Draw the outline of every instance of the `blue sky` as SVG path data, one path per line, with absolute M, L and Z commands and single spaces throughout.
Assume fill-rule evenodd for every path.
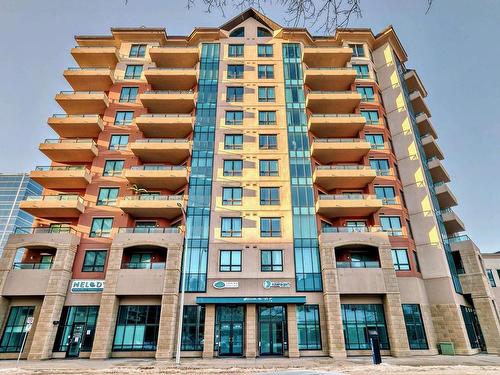
M 429 93 L 427 101 L 432 113 L 432 120 L 439 136 L 438 141 L 446 156 L 444 163 L 452 178 L 451 186 L 460 204 L 454 209 L 464 221 L 469 235 L 484 252 L 500 251 L 500 243 L 495 234 L 500 232 L 500 201 L 496 188 L 500 183 L 500 125 L 493 109 L 500 107 L 499 41 L 500 29 L 500 0 L 435 0 L 430 13 L 425 15 L 427 0 L 363 0 L 363 18 L 353 20 L 350 27 L 371 27 L 376 33 L 390 24 L 394 26 L 409 56 L 407 66 L 417 70 Z M 0 103 L 2 135 L 0 139 L 0 172 L 14 172 L 29 171 L 37 165 L 47 165 L 48 161 L 37 149 L 39 141 L 56 136 L 45 123 L 49 115 L 62 112 L 53 99 L 56 92 L 69 88 L 62 75 L 64 68 L 76 65 L 68 51 L 75 45 L 73 36 L 77 34 L 108 34 L 110 26 L 165 26 L 168 34 L 181 35 L 190 33 L 194 26 L 219 26 L 240 11 L 228 6 L 226 19 L 218 11 L 208 15 L 198 1 L 196 8 L 187 11 L 186 0 L 129 0 L 126 6 L 124 0 L 52 0 L 48 1 L 22 0 L 0 0 L 0 32 L 3 37 L 0 71 L 4 71 L 2 97 Z M 266 15 L 283 25 L 284 10 L 278 6 L 268 5 L 265 9 Z

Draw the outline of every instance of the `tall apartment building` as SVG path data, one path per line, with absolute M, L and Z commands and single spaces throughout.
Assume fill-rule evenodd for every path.
M 24 227 L 31 227 L 33 223 L 33 216 L 19 209 L 20 202 L 28 196 L 40 195 L 43 189 L 39 184 L 30 179 L 28 174 L 24 173 L 0 173 L 0 254 L 10 234 L 14 232 L 17 227 L 19 232 Z
M 282 355 L 292 357 L 324 355 L 334 357 L 369 353 L 368 331 L 378 331 L 383 354 L 400 355 L 436 354 L 440 342 L 453 342 L 457 354 L 500 353 L 500 325 L 486 276 L 479 268 L 476 245 L 460 234 L 465 226 L 450 208 L 458 203 L 446 183 L 450 180 L 424 98 L 427 94 L 415 70 L 406 68 L 407 55 L 391 26 L 375 36 L 369 29 L 344 29 L 329 37 L 314 37 L 306 29 L 284 28 L 251 8 L 218 28 L 195 28 L 189 36 L 170 36 L 161 28 L 112 28 L 109 36 L 76 36 L 77 47 L 70 51 L 79 66 L 63 72 L 73 91 L 63 91 L 55 98 L 65 113 L 48 119 L 58 138 L 44 141 L 39 149 L 53 161 L 51 165 L 32 172 L 30 177 L 45 187 L 43 195 L 22 202 L 21 208 L 38 219 L 29 233 L 11 235 L 0 262 L 1 320 L 0 358 L 12 357 L 21 348 L 24 322 L 34 321 L 22 356 L 32 359 L 70 357 L 140 357 L 172 358 L 175 351 L 181 279 L 186 279 L 181 346 L 183 356 L 193 357 Z

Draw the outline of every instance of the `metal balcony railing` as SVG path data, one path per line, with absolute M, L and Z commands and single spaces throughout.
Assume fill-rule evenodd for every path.
M 105 94 L 105 92 L 103 91 L 72 91 L 62 90 L 64 91 L 60 91 L 60 94 L 68 95 L 85 94 Z
M 185 198 L 183 196 L 175 195 L 163 195 L 143 194 L 138 194 L 140 195 L 125 196 L 124 199 L 127 200 L 147 200 L 164 201 L 168 200 L 175 201 L 181 201 Z
M 159 138 L 147 138 L 143 139 L 138 139 L 134 141 L 137 143 L 189 143 L 189 139 L 183 139 Z
M 376 260 L 372 261 L 337 261 L 336 264 L 337 268 L 380 268 L 380 262 Z
M 142 234 L 144 233 L 148 234 L 157 233 L 179 233 L 181 232 L 180 228 L 176 227 L 120 227 L 118 233 Z
M 370 167 L 372 166 L 362 165 L 319 165 L 315 167 L 318 170 L 374 170 Z
M 367 142 L 365 139 L 357 138 L 314 138 L 314 142 L 323 143 L 352 143 Z
M 76 139 L 45 139 L 43 143 L 48 144 L 71 143 L 90 143 L 94 145 L 96 145 L 94 140 L 91 138 L 78 138 Z
M 34 234 L 45 233 L 52 234 L 67 233 L 71 233 L 76 234 L 77 232 L 76 230 L 69 226 L 59 226 L 57 227 L 16 227 L 14 231 L 14 234 Z
M 357 118 L 364 117 L 359 114 L 319 114 L 313 113 L 315 114 L 311 114 L 311 117 L 318 117 L 323 118 L 334 117 L 342 117 L 353 118 Z
M 448 242 L 451 243 L 456 243 L 458 242 L 469 241 L 470 239 L 471 238 L 467 235 L 460 235 L 458 236 L 454 236 L 448 237 Z
M 358 227 L 345 226 L 341 227 L 326 227 L 322 228 L 322 233 L 368 233 L 381 232 L 381 227 L 379 226 L 370 226 Z
M 324 195 L 320 195 L 318 196 L 320 200 L 359 200 L 372 199 L 376 199 L 376 195 L 367 194 L 355 193 L 353 194 L 342 194 Z
M 83 165 L 74 165 L 70 166 L 37 166 L 35 167 L 35 171 L 61 171 L 80 170 L 89 170 Z
M 32 262 L 14 262 L 13 265 L 12 269 L 16 270 L 27 269 L 33 269 L 31 270 L 40 269 L 51 269 L 52 267 L 52 262 L 48 263 Z
M 126 263 L 122 263 L 121 265 L 121 269 L 165 269 L 166 263 L 164 262 L 128 262 Z
M 194 90 L 147 90 L 149 91 L 145 91 L 144 94 L 193 94 L 194 92 Z
M 28 201 L 71 201 L 75 200 L 81 203 L 83 203 L 84 202 L 83 197 L 77 194 L 63 194 L 61 195 L 45 195 L 31 196 L 27 196 L 25 200 Z
M 134 170 L 152 171 L 167 170 L 186 170 L 187 168 L 186 166 L 170 165 L 142 165 L 138 166 L 133 166 L 129 169 Z
M 96 119 L 100 117 L 99 115 L 95 114 L 54 114 L 53 113 L 52 118 L 96 118 Z
M 138 117 L 147 118 L 191 118 L 194 117 L 190 114 L 143 114 Z
M 311 90 L 307 92 L 310 94 L 355 94 L 359 93 L 357 91 L 349 90 L 343 90 L 337 91 L 329 90 Z

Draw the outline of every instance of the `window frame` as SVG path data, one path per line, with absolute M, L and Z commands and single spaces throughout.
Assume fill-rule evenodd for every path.
M 244 138 L 243 134 L 234 134 L 230 133 L 228 134 L 224 134 L 224 150 L 243 150 L 243 146 Z M 241 143 L 236 143 L 235 141 L 237 140 L 241 140 Z M 232 140 L 232 143 L 228 143 L 228 140 Z
M 242 250 L 224 249 L 220 249 L 219 252 L 219 272 L 242 272 Z M 223 253 L 229 253 L 229 264 L 224 264 L 222 263 L 223 259 Z M 233 263 L 233 255 L 236 255 L 234 254 L 239 254 L 237 257 L 239 256 L 239 264 L 237 263 Z M 234 259 L 235 261 L 238 259 Z
M 116 151 L 121 150 L 127 148 L 127 146 L 129 142 L 129 134 L 111 134 L 110 137 L 108 148 L 108 150 L 114 150 Z M 114 140 L 117 136 L 120 141 L 119 143 L 115 144 L 113 144 L 113 138 Z M 124 144 L 121 143 L 122 138 L 128 141 Z
M 273 57 L 274 53 L 274 49 L 272 44 L 258 44 L 257 47 L 257 56 L 260 57 Z M 269 50 L 270 48 L 271 52 L 269 54 Z
M 244 167 L 242 159 L 224 159 L 223 162 L 223 176 L 232 177 L 240 177 L 243 175 L 243 171 Z M 242 166 L 239 170 L 234 168 L 236 162 L 237 162 Z M 230 169 L 226 168 L 227 163 L 228 164 L 232 164 L 232 168 Z
M 106 264 L 108 250 L 98 249 L 89 249 L 85 251 L 84 258 L 82 263 L 82 267 L 81 272 L 104 272 Z M 100 252 L 100 254 L 104 253 L 104 257 L 103 264 L 96 264 L 98 259 L 98 255 Z M 87 258 L 89 254 L 94 254 L 94 258 L 92 264 L 86 264 Z
M 259 225 L 260 233 L 260 237 L 263 238 L 277 238 L 282 237 L 282 228 L 281 217 L 261 217 L 260 220 L 260 227 Z M 269 221 L 269 230 L 263 230 L 264 225 L 265 221 Z M 275 228 L 275 222 L 278 222 L 278 229 Z
M 243 193 L 243 188 L 241 187 L 222 187 L 222 205 L 225 206 L 240 206 L 242 205 Z M 239 190 L 240 194 L 240 198 L 235 200 L 234 196 L 234 192 Z M 231 199 L 226 199 L 225 197 L 225 193 L 226 191 L 230 191 Z
M 303 305 L 297 305 L 296 313 L 297 325 L 297 343 L 299 351 L 304 350 L 322 350 L 321 330 L 321 326 L 319 306 L 318 304 L 305 304 Z M 316 310 L 313 312 L 314 318 L 312 322 L 309 321 L 310 313 L 304 310 L 308 308 Z M 309 342 L 310 336 L 312 331 L 316 331 L 315 332 L 316 341 L 312 343 Z M 305 335 L 306 343 L 301 343 L 301 328 L 303 328 Z
M 259 134 L 259 150 L 277 150 L 278 148 L 278 134 Z M 269 142 L 270 138 L 271 140 L 275 140 L 274 144 L 273 142 Z M 265 140 L 265 142 L 262 141 Z
M 93 217 L 92 220 L 89 235 L 90 238 L 107 238 L 111 237 L 111 233 L 113 229 L 114 219 L 113 217 Z M 105 221 L 106 220 L 111 220 L 111 224 L 110 227 L 109 232 L 104 232 L 102 228 L 103 228 Z M 102 220 L 100 227 L 98 231 L 94 229 L 94 222 L 97 222 L 98 220 Z
M 226 102 L 231 103 L 239 103 L 244 101 L 244 86 L 227 86 L 226 89 Z M 230 95 L 230 91 L 231 91 L 234 90 L 234 95 Z M 239 93 L 241 89 L 241 95 L 240 97 Z
M 410 260 L 408 254 L 408 249 L 406 248 L 391 248 L 391 255 L 393 263 L 394 269 L 397 271 L 411 271 L 411 265 Z M 406 263 L 404 260 L 401 260 L 399 254 L 403 252 L 404 251 Z
M 120 91 L 119 102 L 122 103 L 136 103 L 137 101 L 137 96 L 139 92 L 139 87 L 135 86 L 123 86 Z M 126 95 L 124 94 L 127 93 Z
M 259 162 L 259 176 L 262 177 L 278 177 L 279 175 L 279 161 L 276 159 L 260 159 Z M 263 170 L 262 166 L 267 164 L 267 172 Z M 275 164 L 276 164 L 276 170 L 274 170 L 270 167 Z
M 112 351 L 156 351 L 158 346 L 159 327 L 161 311 L 161 305 L 119 305 L 112 345 Z M 155 344 L 150 346 L 145 346 L 144 337 L 143 338 L 142 343 L 140 347 L 136 346 L 135 336 L 137 331 L 138 326 L 143 328 L 143 336 L 153 328 L 153 335 L 156 339 Z M 138 322 L 137 318 L 133 320 L 129 312 L 133 306 L 139 312 L 142 308 L 146 308 L 144 322 Z M 130 347 L 124 345 L 126 334 L 130 333 L 126 328 L 131 326 L 133 327 L 133 333 Z M 121 344 L 117 346 L 116 342 L 118 337 L 118 332 L 121 326 L 123 326 L 123 332 Z M 154 313 L 155 319 L 153 323 L 151 323 L 150 314 Z M 122 317 L 123 309 L 127 309 L 127 314 L 123 319 Z M 136 317 L 142 315 L 135 313 Z M 121 325 L 122 318 L 125 323 Z M 133 321 L 133 325 L 129 323 Z
M 225 125 L 232 126 L 239 125 L 243 125 L 244 117 L 244 112 L 242 111 L 237 110 L 235 111 L 231 110 L 225 112 Z M 228 114 L 234 115 L 233 116 L 233 119 L 228 119 Z M 238 117 L 240 116 L 234 116 L 236 114 L 241 114 L 241 121 Z
M 130 58 L 144 58 L 147 48 L 147 44 L 132 44 L 130 48 L 129 55 Z M 135 51 L 134 53 L 134 49 L 136 49 Z
M 258 89 L 258 102 L 263 103 L 272 103 L 276 102 L 276 90 L 275 86 L 259 86 Z M 265 93 L 265 96 L 260 94 Z
M 26 326 L 28 317 L 34 317 L 35 310 L 35 306 L 10 306 L 9 312 L 6 317 L 2 334 L 0 341 L 0 353 L 15 353 L 21 350 L 24 337 L 24 329 Z M 24 314 L 24 310 L 26 310 L 22 324 L 13 324 L 16 323 L 20 323 L 18 317 L 20 313 Z M 4 341 L 8 335 L 5 346 Z M 14 317 L 11 316 L 15 313 Z
M 142 64 L 127 64 L 126 67 L 124 74 L 124 79 L 129 80 L 136 80 L 141 79 L 144 67 Z M 128 71 L 131 70 L 131 72 Z
M 244 77 L 244 64 L 228 64 L 227 67 L 227 79 L 243 79 Z M 231 72 L 231 68 L 237 68 L 241 68 L 241 71 L 238 69 L 234 72 Z
M 277 125 L 277 111 L 273 110 L 270 111 L 266 110 L 264 111 L 258 111 L 259 120 L 258 118 L 259 124 L 260 125 L 264 126 Z M 269 120 L 270 114 L 274 114 L 271 117 L 271 120 Z M 273 120 L 272 118 L 273 116 L 274 118 Z
M 221 217 L 221 238 L 240 238 L 242 237 L 242 233 L 243 221 L 242 217 Z M 224 230 L 224 222 L 229 220 L 230 224 L 230 229 L 227 231 Z M 238 229 L 234 229 L 235 225 L 235 223 L 239 223 L 239 231 Z M 238 226 L 237 224 L 236 227 Z
M 258 79 L 273 79 L 275 78 L 274 73 L 274 64 L 258 64 Z
M 260 187 L 259 190 L 259 197 L 260 205 L 263 206 L 279 206 L 280 204 L 280 187 L 269 187 L 265 186 L 267 187 Z M 273 191 L 277 189 L 277 198 L 273 200 Z M 268 191 L 268 197 L 263 197 L 263 192 L 265 192 Z
M 107 161 L 106 159 L 103 168 L 103 176 L 108 177 L 122 176 L 121 175 L 125 166 L 125 160 L 121 159 L 108 159 Z M 113 167 L 114 168 L 106 172 L 106 167 L 109 163 L 114 163 Z M 117 162 L 121 162 L 121 169 L 115 169 L 116 165 Z
M 419 304 L 402 304 L 402 308 L 405 324 L 409 346 L 411 350 L 428 350 L 429 348 L 427 339 L 426 335 L 425 326 L 422 315 L 421 309 Z M 409 338 L 414 336 L 409 332 L 413 327 L 414 332 L 417 337 L 418 342 L 415 342 Z M 411 308 L 411 315 L 406 312 L 404 307 Z M 421 342 L 423 340 L 425 344 Z
M 114 187 L 102 186 L 104 187 L 100 187 L 98 193 L 96 201 L 96 206 L 112 206 L 116 205 L 117 199 L 119 195 L 120 188 L 118 187 Z M 116 198 L 111 198 L 110 200 L 109 196 L 111 191 L 116 191 Z M 105 191 L 106 189 L 107 191 L 107 197 L 104 199 L 101 198 L 101 192 Z
M 260 253 L 261 267 L 261 272 L 283 272 L 284 267 L 283 250 L 279 249 L 261 249 Z M 265 264 L 264 261 L 264 255 L 265 251 L 270 253 L 270 257 L 271 263 L 269 264 Z M 274 259 L 275 260 L 273 255 L 275 252 L 280 254 L 280 263 L 274 263 Z M 264 269 L 265 267 L 269 267 L 269 269 Z
M 228 58 L 240 58 L 244 57 L 244 44 L 238 43 L 236 44 L 228 44 Z
M 132 124 L 134 117 L 134 111 L 116 111 L 114 120 L 113 125 L 124 126 L 126 126 Z M 119 119 L 120 116 L 124 114 L 123 119 Z M 129 120 L 128 117 L 129 114 L 131 114 L 131 118 Z

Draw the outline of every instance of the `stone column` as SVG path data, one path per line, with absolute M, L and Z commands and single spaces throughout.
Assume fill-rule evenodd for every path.
M 215 305 L 211 304 L 207 304 L 205 308 L 205 318 L 204 335 L 204 339 L 203 358 L 213 358 L 214 354 L 215 324 Z
M 410 355 L 410 353 L 405 322 L 402 309 L 400 296 L 399 293 L 391 293 L 385 295 L 383 302 L 387 328 L 390 345 L 391 355 L 397 357 Z
M 157 359 L 168 359 L 172 358 L 175 352 L 175 347 L 176 339 L 180 341 L 180 338 L 176 338 L 177 329 L 178 301 L 178 295 L 180 278 L 181 258 L 181 249 L 180 245 L 175 245 L 168 248 L 166 267 L 163 292 L 161 306 L 161 313 L 160 317 L 158 338 L 156 356 Z
M 477 297 L 473 298 L 474 307 L 476 311 L 476 314 L 480 323 L 481 329 L 486 346 L 487 353 L 500 355 L 500 324 L 491 298 L 487 296 L 483 297 Z
M 246 304 L 245 325 L 245 358 L 255 358 L 257 355 L 257 333 L 256 308 L 256 304 Z
M 431 306 L 431 313 L 436 334 L 437 342 L 453 342 L 456 354 L 461 355 L 467 355 L 474 354 L 478 351 L 471 348 L 468 338 L 466 334 L 466 329 L 464 324 L 460 306 L 455 304 L 436 304 Z
M 296 304 L 287 304 L 287 319 L 288 341 L 288 356 L 291 358 L 296 358 L 300 357 L 300 354 L 298 344 L 297 316 L 296 313 Z

